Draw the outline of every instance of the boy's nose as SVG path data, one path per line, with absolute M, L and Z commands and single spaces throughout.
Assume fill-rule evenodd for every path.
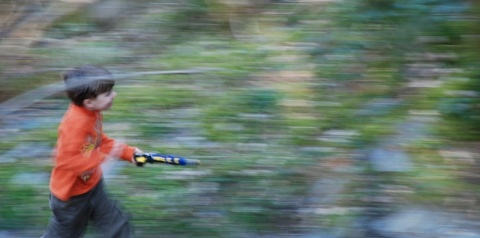
M 112 96 L 114 99 L 117 95 L 116 91 L 113 91 L 112 94 Z

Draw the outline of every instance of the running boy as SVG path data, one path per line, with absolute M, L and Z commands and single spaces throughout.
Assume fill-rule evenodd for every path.
M 134 161 L 134 153 L 142 151 L 134 147 L 119 143 L 104 134 L 102 128 L 102 111 L 107 110 L 112 106 L 113 101 L 117 94 L 113 89 L 115 82 L 110 72 L 100 67 L 89 65 L 85 65 L 67 71 L 63 75 L 67 96 L 72 101 L 59 126 L 54 165 L 50 181 L 50 204 L 53 214 L 47 229 L 43 237 L 63 237 L 67 238 L 80 237 L 84 234 L 89 221 L 93 222 L 95 228 L 105 237 L 133 237 L 133 232 L 126 218 L 113 200 L 108 197 L 104 189 L 101 166 L 102 162 L 109 157 L 120 158 L 130 162 Z

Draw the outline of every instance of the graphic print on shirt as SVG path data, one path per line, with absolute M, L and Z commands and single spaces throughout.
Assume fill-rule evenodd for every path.
M 90 170 L 84 171 L 80 176 L 82 180 L 86 183 L 89 180 L 93 173 L 95 173 L 96 169 L 92 169 Z
M 95 142 L 95 148 L 99 146 L 100 146 L 101 142 L 101 136 L 103 132 L 102 131 L 102 123 L 101 116 L 100 114 L 97 118 L 96 122 L 94 126 L 94 130 L 96 135 Z
M 101 120 L 97 119 L 94 125 L 93 130 L 95 131 L 95 135 L 88 134 L 86 137 L 84 142 L 81 148 L 82 153 L 85 157 L 90 158 L 91 152 L 96 148 L 100 146 L 101 140 L 102 129 Z
M 87 136 L 85 139 L 85 140 L 82 145 L 81 150 L 82 153 L 85 158 L 90 158 L 91 153 L 95 147 L 95 140 L 91 135 L 87 135 Z
M 93 129 L 94 129 L 95 133 L 95 135 L 87 135 L 83 144 L 81 148 L 81 151 L 85 158 L 89 159 L 93 150 L 98 147 L 100 146 L 101 140 L 102 129 L 101 120 L 97 119 Z M 87 182 L 95 172 L 96 171 L 95 167 L 94 169 L 88 170 L 81 173 L 80 178 L 85 182 Z

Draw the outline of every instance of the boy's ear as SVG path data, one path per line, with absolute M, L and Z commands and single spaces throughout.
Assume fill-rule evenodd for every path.
M 93 103 L 91 99 L 85 99 L 83 102 L 83 106 L 88 109 L 92 107 L 93 105 Z

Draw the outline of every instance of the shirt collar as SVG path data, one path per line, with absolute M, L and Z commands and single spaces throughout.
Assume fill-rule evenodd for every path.
M 89 116 L 93 116 L 98 115 L 99 112 L 97 111 L 92 111 L 87 109 L 83 107 L 78 106 L 72 103 L 68 106 L 73 110 Z

